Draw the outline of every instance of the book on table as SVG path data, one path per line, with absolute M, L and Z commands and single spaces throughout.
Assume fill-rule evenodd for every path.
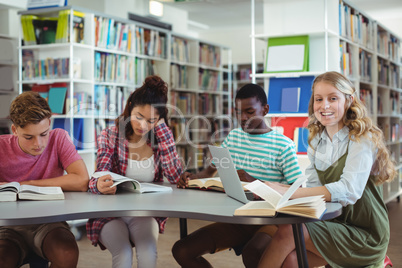
M 0 187 L 0 201 L 16 201 L 17 199 L 24 200 L 59 200 L 64 199 L 64 194 L 61 188 L 56 186 L 46 187 L 42 187 L 30 185 L 22 185 L 17 182 L 9 182 L 11 183 L 1 184 Z
M 138 193 L 159 192 L 171 192 L 173 188 L 166 186 L 164 186 L 152 183 L 141 182 L 135 179 L 127 177 L 108 171 L 98 171 L 93 174 L 92 177 L 97 178 L 98 178 L 105 175 L 111 175 L 112 179 L 114 183 L 111 187 L 113 187 L 117 186 L 120 188 Z
M 302 184 L 306 179 L 302 177 L 297 180 L 291 185 L 284 195 L 282 195 L 275 190 L 259 180 L 257 180 L 244 187 L 263 199 L 263 201 L 251 201 L 235 210 L 234 215 L 237 216 L 264 216 L 273 217 L 277 215 L 277 213 L 281 213 L 305 217 L 320 219 L 326 209 L 325 201 L 323 195 L 313 196 L 291 199 L 290 198 L 293 194 Z
M 188 184 L 188 188 L 192 188 L 204 190 L 214 190 L 216 191 L 225 192 L 223 185 L 220 178 L 218 177 L 215 177 L 211 178 L 205 178 L 195 179 L 189 180 Z M 248 183 L 249 182 L 241 182 L 242 186 L 245 191 L 248 191 L 245 187 Z

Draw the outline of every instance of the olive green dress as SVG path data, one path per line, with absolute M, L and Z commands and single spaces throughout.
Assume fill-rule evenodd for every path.
M 390 236 L 389 225 L 387 210 L 382 197 L 382 187 L 375 185 L 373 176 L 370 176 L 362 196 L 355 204 L 344 207 L 341 215 L 333 220 L 305 223 L 314 245 L 331 267 L 383 267 L 383 261 L 385 257 Z M 345 165 L 348 149 L 345 154 L 337 160 L 339 161 L 333 164 L 324 171 L 320 171 L 315 168 L 318 174 L 320 181 L 323 185 L 340 180 Z

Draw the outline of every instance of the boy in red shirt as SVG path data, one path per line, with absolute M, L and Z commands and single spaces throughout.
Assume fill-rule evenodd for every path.
M 6 183 L 14 181 L 24 184 L 39 186 L 60 186 L 63 191 L 87 191 L 89 177 L 85 164 L 76 149 L 66 131 L 59 129 L 50 130 L 51 120 L 51 111 L 46 100 L 37 93 L 33 92 L 25 92 L 18 96 L 12 103 L 10 109 L 10 117 L 13 123 L 11 127 L 13 134 L 0 136 L 0 183 Z M 66 222 L 37 224 L 18 226 L 0 226 L 0 267 L 19 267 L 27 257 L 36 254 L 50 261 L 53 267 L 76 267 L 78 262 L 78 249 L 75 239 Z M 45 204 L 38 202 L 38 207 Z

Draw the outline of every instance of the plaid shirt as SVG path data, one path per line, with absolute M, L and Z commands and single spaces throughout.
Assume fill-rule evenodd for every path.
M 154 131 L 157 143 L 156 146 L 152 146 L 151 141 L 148 139 L 148 145 L 153 148 L 155 167 L 155 173 L 154 182 L 162 182 L 164 175 L 172 184 L 177 183 L 183 170 L 180 160 L 177 154 L 172 132 L 165 123 L 155 126 Z M 98 139 L 97 164 L 97 171 L 110 171 L 118 174 L 125 175 L 128 163 L 128 143 L 123 134 L 120 138 L 118 130 L 115 125 L 102 131 Z M 106 218 L 89 219 L 86 225 L 87 235 L 95 246 L 99 244 L 102 249 L 105 249 L 99 241 L 99 234 L 104 225 L 115 218 L 110 217 Z M 98 179 L 91 177 L 89 184 L 89 191 L 96 194 L 101 194 L 97 188 L 97 183 Z M 163 233 L 167 218 L 156 217 L 159 227 L 160 233 Z

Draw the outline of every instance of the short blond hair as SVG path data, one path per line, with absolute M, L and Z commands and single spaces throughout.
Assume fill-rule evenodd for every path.
M 23 128 L 29 124 L 37 124 L 43 120 L 43 119 L 50 118 L 52 113 L 47 101 L 36 92 L 29 91 L 21 94 L 14 99 L 11 104 L 10 109 L 10 118 L 15 126 Z

